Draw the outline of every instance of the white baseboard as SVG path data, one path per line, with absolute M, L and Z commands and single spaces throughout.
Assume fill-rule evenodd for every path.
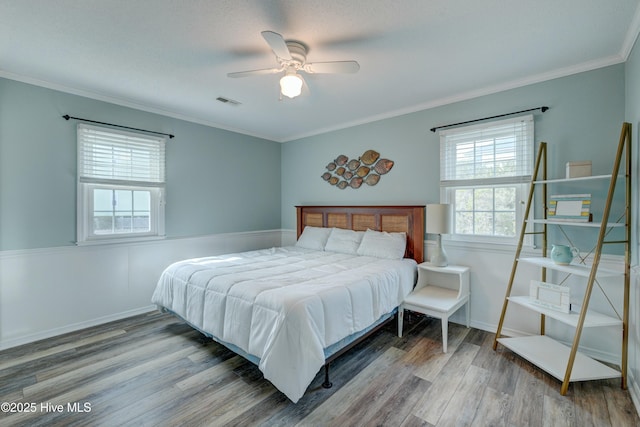
M 23 336 L 19 338 L 5 341 L 0 343 L 0 350 L 3 350 L 14 347 L 35 342 L 41 340 L 50 338 L 72 332 L 130 317 L 155 311 L 157 308 L 154 304 L 147 306 L 123 312 L 97 318 L 87 321 L 81 322 Z

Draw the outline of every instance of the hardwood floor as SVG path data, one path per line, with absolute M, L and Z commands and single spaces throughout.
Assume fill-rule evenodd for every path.
M 620 389 L 619 380 L 572 383 L 566 396 L 561 396 L 559 382 L 502 347 L 494 352 L 491 347 L 493 334 L 450 324 L 449 353 L 441 353 L 439 320 L 413 315 L 405 317 L 405 335 L 398 339 L 393 322 L 334 362 L 331 367 L 332 389 L 322 389 L 323 374 L 317 376 L 302 399 L 295 405 L 261 376 L 258 368 L 223 347 L 207 339 L 174 317 L 156 312 L 131 318 L 0 352 L 0 402 L 9 402 L 9 409 L 19 412 L 0 412 L 0 426 L 175 426 L 224 425 L 247 426 L 555 426 L 639 426 L 640 420 L 627 391 Z

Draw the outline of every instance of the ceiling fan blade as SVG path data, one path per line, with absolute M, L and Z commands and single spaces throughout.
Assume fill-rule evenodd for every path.
M 267 69 L 262 69 L 237 72 L 228 73 L 227 76 L 231 78 L 240 78 L 254 76 L 258 75 L 273 74 L 283 71 L 283 68 L 271 68 Z
M 308 63 L 303 66 L 305 72 L 312 73 L 356 73 L 360 68 L 358 62 L 354 61 L 335 61 L 331 62 L 322 62 Z
M 263 31 L 261 34 L 265 40 L 269 45 L 277 57 L 287 60 L 291 60 L 292 58 L 289 50 L 284 39 L 280 34 L 270 31 Z

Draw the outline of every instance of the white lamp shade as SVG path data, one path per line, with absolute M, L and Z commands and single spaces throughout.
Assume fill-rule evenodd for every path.
M 428 204 L 426 207 L 426 232 L 433 234 L 450 234 L 452 231 L 452 205 L 448 204 Z
M 300 95 L 303 83 L 301 77 L 294 73 L 292 74 L 288 74 L 280 79 L 281 93 L 289 98 L 293 98 Z

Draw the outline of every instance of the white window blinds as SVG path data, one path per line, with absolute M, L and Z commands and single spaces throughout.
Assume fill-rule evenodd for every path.
M 447 187 L 462 185 L 497 184 L 503 182 L 513 183 L 530 181 L 532 172 L 533 144 L 533 115 L 528 115 L 520 117 L 465 127 L 446 130 L 440 132 L 440 149 L 441 185 Z
M 101 184 L 155 187 L 163 187 L 165 180 L 165 138 L 96 127 L 79 123 L 77 132 L 78 142 L 78 177 L 80 182 Z

